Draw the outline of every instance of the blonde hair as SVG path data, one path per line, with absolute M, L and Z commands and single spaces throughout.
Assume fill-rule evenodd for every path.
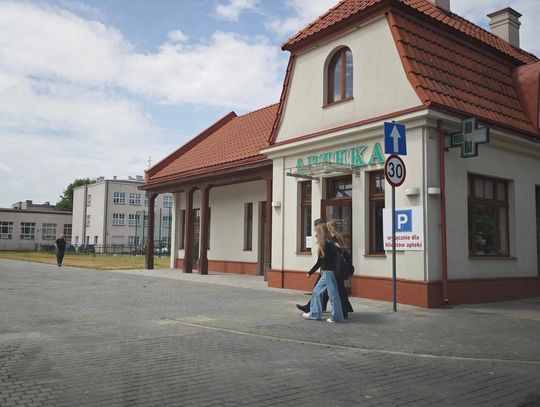
M 326 241 L 328 237 L 328 231 L 327 227 L 325 223 L 322 223 L 315 226 L 315 232 L 317 244 L 318 246 L 318 250 L 320 257 L 325 257 L 325 247 Z
M 335 241 L 339 244 L 341 248 L 346 249 L 347 249 L 344 238 L 337 225 L 337 222 L 334 220 L 327 222 L 327 229 L 330 236 Z

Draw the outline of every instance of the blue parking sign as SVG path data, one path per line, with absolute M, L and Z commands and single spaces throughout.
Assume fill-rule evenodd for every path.
M 412 220 L 412 210 L 408 209 L 408 210 L 395 210 L 396 228 L 396 233 L 408 232 L 412 232 L 413 225 Z
M 384 125 L 385 154 L 407 155 L 406 136 L 406 130 L 405 125 L 389 122 L 385 122 Z

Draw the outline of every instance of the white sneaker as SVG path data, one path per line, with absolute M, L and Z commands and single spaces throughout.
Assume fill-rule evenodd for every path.
M 309 313 L 303 313 L 302 315 L 305 319 L 310 320 L 317 320 L 317 318 L 315 318 Z
M 336 321 L 331 318 L 328 318 L 326 321 L 329 323 L 336 323 Z

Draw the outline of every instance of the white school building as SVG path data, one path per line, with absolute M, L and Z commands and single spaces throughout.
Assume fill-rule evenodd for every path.
M 401 147 L 393 122 L 406 126 L 405 181 L 394 190 L 398 216 L 397 245 L 397 301 L 425 307 L 540 296 L 540 59 L 519 47 L 519 13 L 509 8 L 490 14 L 491 33 L 450 12 L 448 0 L 344 0 L 283 44 L 290 57 L 279 103 L 241 116 L 230 113 L 147 171 L 144 185 L 150 204 L 163 193 L 173 193 L 172 267 L 205 274 L 209 271 L 264 274 L 270 287 L 311 290 L 314 281 L 304 275 L 317 259 L 311 237 L 314 218 L 337 219 L 350 246 L 356 273 L 351 282 L 351 295 L 382 300 L 392 300 L 391 212 L 393 191 L 384 174 L 387 148 Z M 385 121 L 391 134 L 396 145 L 385 146 Z

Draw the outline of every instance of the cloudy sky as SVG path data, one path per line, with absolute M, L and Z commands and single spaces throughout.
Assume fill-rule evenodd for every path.
M 279 47 L 288 37 L 335 4 L 338 0 L 74 0 L 0 1 L 0 207 L 10 207 L 13 202 L 30 199 L 37 203 L 48 201 L 55 203 L 67 185 L 76 178 L 119 177 L 142 175 L 150 157 L 153 164 L 233 109 L 240 114 L 278 101 L 288 56 Z M 486 28 L 488 13 L 510 6 L 523 14 L 521 32 L 523 48 L 540 56 L 540 27 L 535 21 L 540 12 L 540 0 L 450 0 L 453 11 Z

